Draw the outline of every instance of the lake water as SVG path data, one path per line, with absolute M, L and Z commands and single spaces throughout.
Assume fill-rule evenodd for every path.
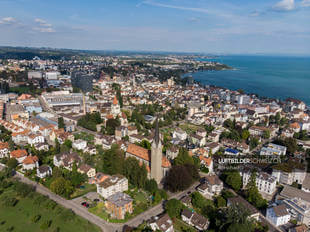
M 242 89 L 248 93 L 254 93 L 259 95 L 273 98 L 284 99 L 288 97 L 293 97 L 304 101 L 308 105 L 310 105 L 310 57 L 282 57 L 260 56 L 223 56 L 213 60 L 229 65 L 235 69 L 233 70 L 215 71 L 206 71 L 187 74 L 185 75 L 192 75 L 195 80 L 207 85 L 212 85 L 224 87 L 233 90 Z

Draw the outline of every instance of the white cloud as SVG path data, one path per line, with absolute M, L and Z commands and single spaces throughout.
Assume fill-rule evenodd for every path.
M 5 17 L 0 20 L 0 24 L 13 24 L 17 22 L 17 20 L 15 18 L 11 17 Z
M 44 20 L 39 18 L 36 18 L 35 21 L 37 23 L 41 26 L 46 27 L 50 27 L 53 25 L 48 23 Z
M 200 21 L 200 18 L 196 17 L 192 17 L 188 18 L 188 21 L 192 22 L 196 22 Z
M 138 7 L 142 5 L 140 4 L 144 4 L 154 6 L 166 8 L 177 9 L 179 10 L 190 11 L 204 13 L 210 13 L 209 10 L 208 10 L 204 8 L 197 8 L 191 7 L 179 6 L 166 4 L 155 2 L 150 0 L 146 0 L 141 3 L 136 5 Z
M 301 6 L 306 7 L 310 7 L 310 0 L 304 0 L 301 2 Z
M 290 11 L 295 9 L 295 1 L 293 0 L 281 0 L 280 2 L 276 3 L 273 7 L 274 10 L 279 11 Z
M 256 17 L 261 15 L 261 12 L 260 12 L 256 10 L 256 11 L 251 12 L 250 15 L 252 17 Z
M 56 32 L 53 28 L 49 27 L 34 27 L 33 30 L 45 33 L 49 33 Z
M 53 24 L 48 23 L 46 20 L 38 18 L 37 17 L 34 21 L 38 24 L 38 26 L 33 28 L 33 30 L 45 33 L 50 33 L 55 32 L 55 30 L 52 25 Z

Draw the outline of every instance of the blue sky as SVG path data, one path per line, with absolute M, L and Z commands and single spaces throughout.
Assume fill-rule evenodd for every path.
M 239 54 L 303 54 L 310 55 L 310 0 L 52 0 L 0 0 L 0 45 L 46 47 L 84 49 L 117 50 L 170 51 Z

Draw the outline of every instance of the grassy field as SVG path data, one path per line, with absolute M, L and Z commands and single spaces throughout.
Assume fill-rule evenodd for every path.
M 192 124 L 187 123 L 185 124 L 181 124 L 179 127 L 187 133 L 190 134 L 195 133 L 198 129 L 200 127 Z
M 95 207 L 89 209 L 88 211 L 102 218 L 107 221 L 114 223 L 122 223 L 126 222 L 130 219 L 143 212 L 147 210 L 150 205 L 148 202 L 147 196 L 144 192 L 140 192 L 136 189 L 135 189 L 127 191 L 127 192 L 134 200 L 133 209 L 134 207 L 133 213 L 129 215 L 124 219 L 116 219 L 110 218 L 108 213 L 104 210 L 106 210 L 103 202 L 98 203 Z
M 86 183 L 82 185 L 86 187 L 84 189 L 80 188 L 77 188 L 74 192 L 70 197 L 71 199 L 76 198 L 83 195 L 87 194 L 89 192 L 96 192 L 96 188 L 97 189 L 95 184 L 90 184 Z
M 82 132 L 74 134 L 74 137 L 77 141 L 77 139 L 81 139 L 86 141 L 90 143 L 94 141 L 94 135 L 86 133 L 87 132 Z
M 101 231 L 100 229 L 86 220 L 76 215 L 69 210 L 64 208 L 48 198 L 37 193 L 31 193 L 28 197 L 22 198 L 17 196 L 13 189 L 10 188 L 5 190 L 5 192 L 0 195 L 1 206 L 0 207 L 0 231 L 27 232 L 25 231 L 38 232 L 44 231 L 51 232 L 72 232 L 70 231 L 79 232 L 97 232 Z M 3 203 L 4 199 L 9 196 L 18 198 L 18 203 L 14 206 L 9 206 Z M 49 227 L 45 225 L 49 223 Z
M 174 223 L 173 223 L 175 231 L 181 232 L 184 231 L 192 232 L 196 232 L 197 230 L 191 226 L 183 222 L 182 220 L 178 219 L 174 219 Z

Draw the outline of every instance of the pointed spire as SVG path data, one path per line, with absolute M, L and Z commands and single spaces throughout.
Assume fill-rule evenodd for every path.
M 116 95 L 115 95 L 113 100 L 113 104 L 116 105 L 118 104 L 118 101 Z
M 160 139 L 159 134 L 159 127 L 158 118 L 157 116 L 156 121 L 155 133 L 154 140 L 156 145 L 159 144 Z

